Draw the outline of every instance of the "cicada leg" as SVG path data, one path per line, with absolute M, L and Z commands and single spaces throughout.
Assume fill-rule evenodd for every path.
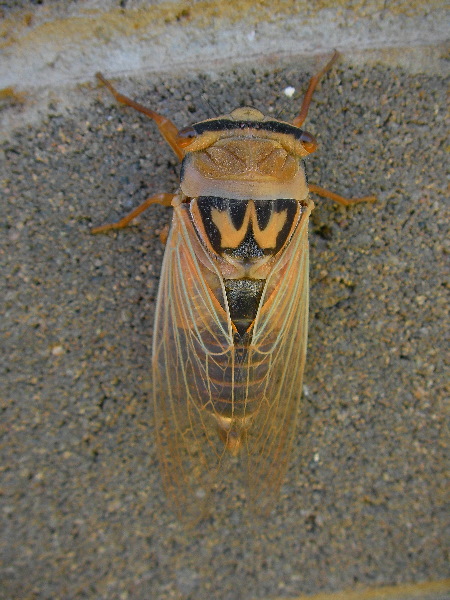
M 300 127 L 306 119 L 312 98 L 314 92 L 320 80 L 326 72 L 328 72 L 339 57 L 339 54 L 336 50 L 326 65 L 315 75 L 310 80 L 309 85 L 304 97 L 299 113 L 293 120 L 293 126 Z M 374 195 L 355 198 L 347 198 L 319 186 L 312 184 L 308 186 L 310 191 L 318 195 L 332 200 L 344 206 L 347 206 L 364 202 L 374 202 L 378 199 Z
M 331 69 L 332 65 L 335 63 L 339 56 L 339 52 L 335 51 L 329 62 L 322 68 L 320 72 L 313 76 L 310 80 L 308 88 L 303 99 L 302 105 L 298 116 L 293 119 L 293 126 L 300 127 L 306 119 L 313 94 L 320 80 L 327 71 Z
M 91 234 L 103 233 L 111 230 L 124 228 L 135 218 L 152 205 L 157 204 L 169 207 L 176 194 L 172 194 L 161 193 L 149 198 L 127 215 L 118 221 L 117 222 L 105 224 L 91 229 Z
M 126 96 L 118 92 L 110 82 L 100 73 L 96 73 L 97 79 L 104 85 L 105 85 L 118 102 L 127 105 L 144 114 L 154 120 L 161 134 L 181 161 L 184 156 L 184 150 L 176 143 L 176 137 L 178 133 L 178 129 L 170 119 L 146 107 Z
M 318 195 L 332 200 L 344 206 L 348 206 L 364 202 L 375 202 L 377 199 L 377 197 L 373 195 L 355 198 L 347 198 L 337 194 L 331 191 L 316 185 L 312 184 L 308 184 L 309 191 Z
M 159 238 L 163 246 L 164 245 L 165 247 L 169 234 L 169 229 L 170 229 L 168 224 L 166 224 L 159 232 Z

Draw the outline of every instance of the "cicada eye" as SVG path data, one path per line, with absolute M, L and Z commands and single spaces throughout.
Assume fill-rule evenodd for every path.
M 184 148 L 191 144 L 198 135 L 194 128 L 190 126 L 180 130 L 177 135 L 177 143 L 179 147 Z
M 300 141 L 304 149 L 309 153 L 313 153 L 317 148 L 317 142 L 313 135 L 306 131 L 302 131 L 301 138 L 300 136 Z

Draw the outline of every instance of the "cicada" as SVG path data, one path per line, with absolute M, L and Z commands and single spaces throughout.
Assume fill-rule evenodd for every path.
M 337 53 L 311 81 L 298 115 L 290 123 L 269 117 L 252 107 L 239 107 L 229 114 L 205 120 L 179 131 L 170 120 L 118 93 L 100 73 L 96 75 L 118 100 L 151 117 L 174 152 L 182 161 L 179 190 L 174 194 L 157 194 L 120 221 L 93 229 L 95 233 L 123 227 L 154 203 L 173 206 L 173 217 L 165 251 L 156 308 L 152 362 L 155 435 L 164 484 L 178 514 L 191 520 L 201 517 L 211 490 L 222 481 L 227 456 L 240 456 L 238 469 L 244 475 L 252 502 L 263 511 L 273 507 L 286 471 L 296 429 L 306 355 L 308 322 L 308 218 L 314 206 L 309 191 L 347 204 L 375 199 L 371 196 L 349 200 L 314 185 L 308 188 L 302 160 L 317 149 L 316 139 L 302 128 L 316 84 L 337 58 Z

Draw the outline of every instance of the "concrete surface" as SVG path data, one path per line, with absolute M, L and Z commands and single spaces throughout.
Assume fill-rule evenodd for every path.
M 18 129 L 2 147 L 2 207 L 4 234 L 0 240 L 3 356 L 2 395 L 2 560 L 1 599 L 164 599 L 179 598 L 232 600 L 277 598 L 442 580 L 448 577 L 447 436 L 446 428 L 445 325 L 448 321 L 445 260 L 448 213 L 444 164 L 446 77 L 436 74 L 414 74 L 384 65 L 360 68 L 347 63 L 344 57 L 318 90 L 307 124 L 320 141 L 319 153 L 306 164 L 310 181 L 346 194 L 376 193 L 379 203 L 346 210 L 319 199 L 311 223 L 311 303 L 310 334 L 301 425 L 279 504 L 266 520 L 255 518 L 246 506 L 242 491 L 232 479 L 224 481 L 222 500 L 209 520 L 188 531 L 176 521 L 162 491 L 152 436 L 150 352 L 154 306 L 163 251 L 158 234 L 170 218 L 170 211 L 158 207 L 143 216 L 138 225 L 114 235 L 91 237 L 89 227 L 120 216 L 155 192 L 176 190 L 178 165 L 151 121 L 116 104 L 103 88 L 84 87 L 85 104 L 61 111 L 55 103 L 41 124 Z M 179 127 L 214 115 L 201 98 L 204 92 L 215 111 L 224 112 L 245 103 L 288 119 L 294 116 L 311 70 L 296 59 L 277 64 L 267 62 L 216 72 L 144 77 L 120 82 L 120 88 L 147 105 L 171 116 Z M 450 598 L 448 584 L 443 589 L 426 598 Z M 282 92 L 289 85 L 298 90 L 291 99 Z

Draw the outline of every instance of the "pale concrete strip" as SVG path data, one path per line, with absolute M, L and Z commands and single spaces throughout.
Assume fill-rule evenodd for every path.
M 450 597 L 450 579 L 445 579 L 440 581 L 398 585 L 367 588 L 360 590 L 352 590 L 330 593 L 323 593 L 305 596 L 299 596 L 294 600 L 448 600 Z M 280 597 L 275 600 L 287 600 Z
M 369 0 L 357 3 L 323 1 L 319 3 L 274 1 L 260 4 L 256 10 L 254 1 L 224 3 L 219 0 L 194 2 L 187 7 L 185 2 L 168 2 L 144 3 L 133 9 L 111 8 L 110 2 L 64 3 L 65 7 L 55 6 L 37 7 L 27 11 L 11 12 L 0 24 L 0 48 L 2 55 L 0 66 L 0 88 L 13 86 L 16 90 L 58 86 L 88 81 L 97 70 L 106 71 L 110 76 L 148 72 L 170 72 L 193 67 L 207 69 L 217 63 L 252 61 L 262 56 L 285 56 L 326 53 L 335 47 L 346 53 L 373 49 L 412 48 L 441 44 L 448 39 L 448 17 L 443 0 L 435 0 L 431 11 L 428 2 L 417 2 Z M 399 61 L 402 65 L 408 53 L 387 52 L 379 58 L 394 64 Z M 420 56 L 415 56 L 409 67 L 430 71 L 429 64 L 423 64 Z

